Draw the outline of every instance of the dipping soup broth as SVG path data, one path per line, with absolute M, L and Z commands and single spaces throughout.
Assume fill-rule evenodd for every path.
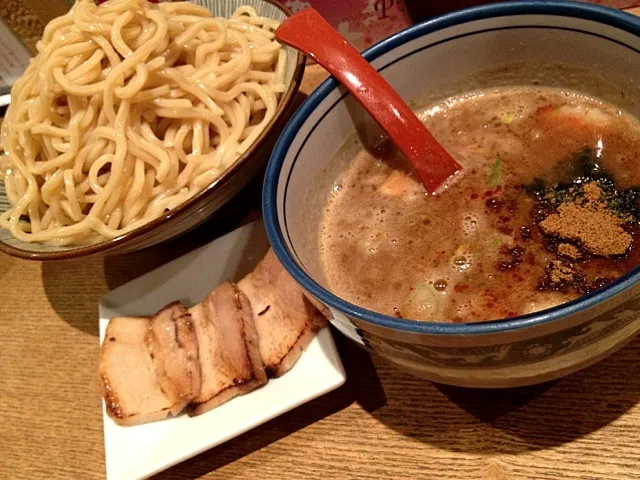
M 640 255 L 635 246 L 638 229 L 636 186 L 640 186 L 638 159 L 640 148 L 640 126 L 636 119 L 612 105 L 581 94 L 552 88 L 508 87 L 452 97 L 418 111 L 418 115 L 447 150 L 465 167 L 463 173 L 438 195 L 428 195 L 398 150 L 387 143 L 372 151 L 362 148 L 335 181 L 326 203 L 319 235 L 321 263 L 330 290 L 356 305 L 396 317 L 423 321 L 472 322 L 506 318 L 549 308 L 600 288 L 640 263 Z

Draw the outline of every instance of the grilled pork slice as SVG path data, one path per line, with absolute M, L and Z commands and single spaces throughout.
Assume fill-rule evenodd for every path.
M 238 287 L 249 297 L 259 340 L 259 347 L 262 360 L 269 374 L 276 377 L 285 373 L 294 365 L 319 329 L 326 325 L 326 320 L 305 296 L 302 289 L 278 261 L 273 251 L 271 249 L 254 270 L 239 282 Z
M 145 337 L 145 344 L 154 365 L 158 381 L 162 390 L 174 405 L 173 411 L 181 411 L 193 399 L 199 394 L 201 385 L 200 366 L 198 355 L 198 344 L 195 330 L 190 315 L 180 302 L 175 302 L 166 306 L 151 319 L 149 327 Z
M 134 425 L 163 419 L 169 415 L 178 413 L 182 407 L 176 405 L 173 399 L 163 392 L 157 377 L 154 363 L 145 345 L 145 337 L 149 329 L 150 319 L 142 317 L 138 318 L 121 317 L 113 319 L 109 322 L 101 349 L 99 364 L 99 374 L 108 415 L 119 425 Z
M 265 383 L 267 379 L 258 348 L 258 340 L 250 305 L 245 295 L 232 282 L 225 282 L 219 286 L 199 304 L 193 307 L 190 311 L 197 337 L 202 380 L 200 394 L 192 401 L 193 413 L 197 415 L 212 409 L 238 395 L 246 393 Z

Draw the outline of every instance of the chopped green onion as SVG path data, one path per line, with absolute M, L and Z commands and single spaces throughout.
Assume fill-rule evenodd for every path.
M 508 124 L 512 123 L 515 118 L 513 115 L 509 114 L 506 114 L 502 116 L 501 119 L 503 123 Z
M 488 183 L 489 187 L 495 187 L 503 183 L 502 172 L 502 160 L 500 157 L 496 157 L 495 161 L 488 176 Z

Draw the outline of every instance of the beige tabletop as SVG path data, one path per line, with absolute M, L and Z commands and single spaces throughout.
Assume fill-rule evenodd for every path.
M 343 387 L 158 475 L 167 479 L 218 478 L 279 480 L 308 478 L 339 479 L 389 478 L 396 479 L 543 479 L 619 480 L 640 479 L 640 340 L 593 367 L 553 383 L 522 389 L 494 391 L 476 391 L 436 385 L 410 376 L 380 358 L 371 357 L 335 333 L 335 337 L 349 378 Z M 256 180 L 203 227 L 176 241 L 133 254 L 111 258 L 88 258 L 70 262 L 42 263 L 19 260 L 0 254 L 0 479 L 41 478 L 84 479 L 105 477 L 101 405 L 97 377 L 98 331 L 98 300 L 104 293 L 208 241 L 258 214 L 260 181 Z M 308 67 L 302 91 L 308 92 L 326 76 L 317 66 Z

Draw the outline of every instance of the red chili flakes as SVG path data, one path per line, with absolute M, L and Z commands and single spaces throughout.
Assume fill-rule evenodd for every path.
M 504 207 L 505 203 L 501 198 L 493 197 L 487 199 L 485 203 L 486 207 L 491 209 L 498 210 L 498 211 Z
M 554 109 L 554 106 L 552 104 L 548 104 L 537 108 L 535 115 L 539 115 L 548 113 L 549 112 Z
M 591 291 L 605 286 L 614 280 L 615 279 L 611 278 L 597 277 L 592 283 L 590 287 Z
M 491 190 L 483 193 L 483 198 L 488 198 L 493 196 L 494 194 L 495 193 Z
M 529 252 L 527 256 L 527 263 L 533 266 L 534 265 L 536 264 L 536 259 L 535 255 L 531 252 Z
M 509 249 L 505 246 L 503 246 L 500 251 L 503 255 L 507 256 L 507 260 L 498 262 L 497 269 L 501 271 L 506 271 L 515 269 L 522 261 L 525 253 L 524 249 L 518 246 Z

